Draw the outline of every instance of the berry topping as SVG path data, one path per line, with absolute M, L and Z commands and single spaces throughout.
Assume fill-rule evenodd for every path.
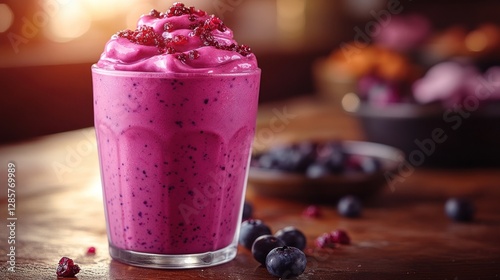
M 351 218 L 358 217 L 361 215 L 362 209 L 362 204 L 360 200 L 357 197 L 353 196 L 345 196 L 340 199 L 337 205 L 337 210 L 340 215 Z
M 266 259 L 267 256 L 272 249 L 279 247 L 286 246 L 285 242 L 278 238 L 274 236 L 270 235 L 262 235 L 254 241 L 254 242 L 251 249 L 252 253 L 252 254 L 257 261 L 264 265 L 265 265 Z
M 277 277 L 286 278 L 284 279 L 298 276 L 302 274 L 306 268 L 307 260 L 305 255 L 302 251 L 295 247 L 283 246 L 274 249 L 270 251 L 266 258 L 266 267 L 269 273 Z
M 446 201 L 445 207 L 445 212 L 447 216 L 451 219 L 455 221 L 462 222 L 472 221 L 474 216 L 475 210 L 474 206 L 472 202 L 466 199 L 462 198 L 451 198 Z
M 243 56 L 247 56 L 251 54 L 251 50 L 248 46 L 232 44 L 226 45 L 216 40 L 212 32 L 216 30 L 224 33 L 227 29 L 222 20 L 214 15 L 207 18 L 207 12 L 193 8 L 195 7 L 186 7 L 183 3 L 177 2 L 168 9 L 166 13 L 162 13 L 154 9 L 150 11 L 149 16 L 159 19 L 167 17 L 173 17 L 177 16 L 188 15 L 188 20 L 194 22 L 189 26 L 193 31 L 190 36 L 196 36 L 200 37 L 203 46 L 211 46 L 221 50 L 233 51 L 238 53 Z M 153 27 L 143 25 L 138 27 L 135 31 L 129 30 L 119 31 L 116 36 L 127 39 L 131 42 L 136 44 L 148 46 L 153 46 L 157 47 L 160 53 L 172 54 L 180 52 L 175 47 L 187 44 L 189 40 L 188 36 L 178 35 L 172 37 L 162 34 L 156 33 Z M 195 59 L 199 57 L 199 54 L 195 49 L 188 53 L 181 53 L 177 55 L 178 59 L 185 63 L 189 59 Z M 163 31 L 172 33 L 175 29 L 173 22 L 166 22 L 163 27 Z M 201 19 L 197 18 L 204 17 Z
M 288 226 L 276 232 L 274 236 L 284 241 L 285 245 L 298 248 L 299 250 L 303 250 L 306 246 L 306 240 L 307 242 L 305 235 L 299 230 L 292 226 Z
M 192 50 L 187 53 L 182 53 L 178 55 L 177 56 L 178 59 L 184 63 L 185 63 L 189 60 L 193 60 L 199 58 L 200 55 L 198 51 L 196 50 Z
M 76 264 L 75 264 L 73 260 L 67 257 L 62 257 L 59 262 L 58 265 L 56 273 L 58 277 L 74 277 L 80 271 L 80 267 Z
M 152 9 L 149 14 L 151 16 L 155 18 L 162 18 L 166 16 L 165 14 L 160 12 L 155 9 Z
M 152 27 L 148 26 L 139 26 L 135 31 L 127 30 L 122 31 L 116 34 L 118 35 L 116 36 L 127 39 L 132 42 L 141 45 L 161 47 L 164 46 L 164 39 L 156 33 Z
M 260 220 L 254 219 L 244 221 L 241 225 L 239 239 L 239 243 L 246 248 L 251 250 L 253 244 L 255 240 L 259 237 L 263 235 L 271 235 L 271 231 L 269 227 Z

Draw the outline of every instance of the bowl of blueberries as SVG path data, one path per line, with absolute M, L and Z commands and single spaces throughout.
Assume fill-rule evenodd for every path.
M 249 173 L 249 185 L 256 193 L 267 196 L 296 199 L 309 201 L 324 202 L 335 200 L 347 195 L 354 195 L 360 198 L 367 198 L 376 194 L 387 184 L 386 175 L 396 171 L 404 159 L 403 152 L 390 146 L 375 143 L 359 141 L 336 140 L 320 141 L 311 140 L 270 147 L 264 151 L 252 155 Z
M 373 76 L 365 76 L 359 80 L 357 94 L 351 93 L 345 96 L 343 102 L 345 110 L 351 113 L 359 120 L 367 141 L 386 144 L 402 150 L 408 156 L 407 161 L 416 167 L 422 166 L 429 167 L 452 168 L 489 167 L 500 165 L 500 125 L 500 66 L 490 67 L 483 72 L 473 65 L 459 61 L 446 61 L 432 66 L 423 77 L 415 81 L 406 89 L 396 83 Z

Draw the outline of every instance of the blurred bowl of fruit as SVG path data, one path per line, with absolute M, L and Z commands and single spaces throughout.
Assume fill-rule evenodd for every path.
M 403 151 L 407 156 L 406 160 L 414 166 L 457 168 L 500 166 L 500 67 L 490 67 L 485 71 L 481 71 L 471 63 L 459 60 L 454 61 L 450 60 L 433 65 L 421 78 L 414 81 L 409 88 L 403 88 L 393 82 L 373 76 L 365 76 L 359 80 L 356 94 L 346 94 L 342 101 L 344 110 L 354 115 L 359 120 L 367 141 L 381 143 L 395 147 Z
M 386 145 L 359 141 L 347 141 L 305 141 L 272 147 L 265 151 L 252 155 L 251 164 L 249 172 L 249 187 L 259 194 L 267 196 L 296 199 L 310 201 L 333 201 L 345 195 L 354 195 L 361 198 L 368 198 L 379 192 L 387 183 L 386 178 L 387 174 L 397 172 L 398 168 L 404 159 L 404 154 L 399 150 Z

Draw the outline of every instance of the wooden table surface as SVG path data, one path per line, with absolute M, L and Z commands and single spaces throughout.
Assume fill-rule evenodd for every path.
M 362 218 L 356 219 L 340 218 L 332 204 L 320 205 L 324 215 L 319 218 L 304 218 L 301 213 L 308 203 L 261 196 L 249 187 L 246 198 L 254 204 L 256 218 L 264 220 L 275 231 L 287 225 L 293 225 L 304 231 L 308 239 L 306 251 L 308 262 L 306 270 L 298 279 L 500 279 L 500 173 L 498 169 L 479 169 L 475 170 L 418 170 L 393 189 L 386 188 L 381 194 L 366 202 Z M 1 178 L 0 209 L 2 224 L 0 228 L 0 279 L 57 279 L 55 272 L 58 260 L 64 255 L 72 258 L 82 267 L 77 279 L 275 279 L 241 247 L 236 260 L 211 268 L 186 270 L 161 270 L 132 267 L 112 260 L 108 254 L 94 129 L 90 128 L 49 136 L 0 147 L 0 172 Z M 261 106 L 255 148 L 263 148 L 276 143 L 311 138 L 363 139 L 356 122 L 332 109 L 330 105 L 305 98 Z M 471 197 L 478 207 L 475 222 L 465 224 L 452 222 L 443 213 L 444 200 L 455 195 Z M 352 244 L 333 249 L 316 249 L 313 240 L 321 234 L 338 228 L 346 229 L 352 239 Z M 7 183 L 7 162 L 16 163 L 16 208 L 13 216 L 8 216 Z M 15 272 L 8 272 L 10 247 L 7 241 L 15 239 Z M 7 226 L 9 217 L 17 218 L 14 233 Z M 96 255 L 86 255 L 87 247 L 96 246 Z

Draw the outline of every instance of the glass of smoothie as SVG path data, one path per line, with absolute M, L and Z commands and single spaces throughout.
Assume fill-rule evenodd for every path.
M 260 79 L 260 73 L 255 56 L 247 46 L 237 44 L 230 29 L 218 18 L 203 11 L 176 2 L 165 12 L 152 11 L 139 19 L 137 29 L 118 32 L 108 42 L 98 63 L 92 66 L 95 125 L 97 136 L 110 255 L 116 260 L 136 266 L 179 269 L 212 266 L 230 261 L 236 256 L 252 141 L 254 137 Z

